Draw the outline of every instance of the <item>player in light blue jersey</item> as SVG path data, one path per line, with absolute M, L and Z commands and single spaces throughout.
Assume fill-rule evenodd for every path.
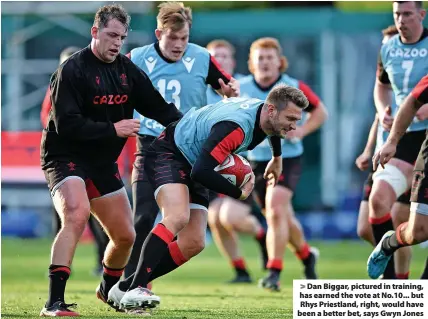
M 388 114 L 387 107 L 391 105 L 391 92 L 394 94 L 396 105 L 400 106 L 404 99 L 419 81 L 428 71 L 428 30 L 423 27 L 423 22 L 426 13 L 420 2 L 408 1 L 410 2 L 393 2 L 394 23 L 398 30 L 398 34 L 394 36 L 382 46 L 379 57 L 376 82 L 374 90 L 374 99 L 380 123 L 386 131 L 390 130 L 398 108 L 392 109 L 392 114 Z M 413 167 L 425 137 L 425 133 L 428 123 L 428 111 L 427 107 L 422 107 L 398 145 L 395 157 L 386 165 L 384 169 L 380 169 L 373 174 L 373 184 L 369 200 L 369 221 L 372 227 L 375 243 L 379 243 L 383 235 L 390 230 L 394 229 L 391 213 L 392 208 L 398 197 L 410 189 Z M 391 270 L 384 274 L 384 278 L 396 278 Z M 394 269 L 392 261 L 387 269 Z M 402 217 L 407 220 L 408 212 Z
M 235 277 L 227 283 L 248 283 L 252 282 L 245 260 L 239 248 L 238 233 L 245 233 L 253 237 L 258 244 L 261 254 L 262 268 L 266 267 L 267 260 L 266 237 L 266 231 L 264 227 L 266 221 L 258 205 L 253 201 L 252 196 L 244 203 L 231 199 L 223 195 L 210 192 L 210 203 L 208 213 L 208 220 L 215 244 L 230 262 L 236 273 Z M 224 70 L 239 80 L 243 75 L 234 73 L 236 62 L 234 58 L 235 49 L 229 41 L 221 40 L 213 40 L 207 45 L 207 49 L 216 59 Z M 207 91 L 207 104 L 217 103 L 223 99 L 210 86 Z
M 307 135 L 318 129 L 326 119 L 327 113 L 323 104 L 317 96 L 306 84 L 283 73 L 286 69 L 288 62 L 282 54 L 282 50 L 278 40 L 271 38 L 262 38 L 257 40 L 251 45 L 248 63 L 252 75 L 240 80 L 241 84 L 241 95 L 259 98 L 264 98 L 271 87 L 278 83 L 284 83 L 298 88 L 303 91 L 310 103 L 307 109 L 308 120 L 304 123 L 299 122 L 296 130 L 288 133 L 286 139 L 282 141 L 283 172 L 277 186 L 267 185 L 262 177 L 264 169 L 269 159 L 268 154 L 269 147 L 264 142 L 247 154 L 248 158 L 252 163 L 256 178 L 255 194 L 265 212 L 268 226 L 267 235 L 267 247 L 269 259 L 267 265 L 270 273 L 259 282 L 262 287 L 272 290 L 279 290 L 279 279 L 282 268 L 282 263 L 286 246 L 289 241 L 304 266 L 304 274 L 307 279 L 317 279 L 315 268 L 317 256 L 317 250 L 309 246 L 305 239 L 300 222 L 296 219 L 291 203 L 293 194 L 301 173 L 301 161 L 303 150 L 302 139 Z
M 234 55 L 235 53 L 235 49 L 231 43 L 225 40 L 220 39 L 216 39 L 207 44 L 206 48 L 211 55 L 215 58 L 222 68 L 225 71 L 229 74 L 233 75 L 234 78 L 238 80 L 244 76 L 244 75 L 235 72 L 236 63 Z M 213 87 L 209 86 L 207 90 L 207 104 L 212 104 L 220 101 L 223 97 L 217 93 L 217 92 Z
M 191 9 L 178 2 L 168 2 L 160 4 L 155 33 L 158 42 L 133 49 L 129 54 L 130 59 L 145 72 L 166 101 L 174 103 L 183 114 L 193 107 L 200 107 L 206 105 L 206 91 L 209 84 L 223 95 L 230 96 L 239 96 L 239 82 L 221 69 L 216 61 L 205 48 L 188 42 L 192 21 Z M 137 151 L 132 176 L 133 209 L 135 216 L 135 228 L 137 235 L 130 259 L 125 271 L 125 275 L 129 276 L 136 270 L 143 243 L 152 228 L 159 210 L 153 195 L 153 191 L 144 171 L 145 150 L 164 128 L 160 124 L 135 112 L 133 117 L 140 120 L 140 130 L 137 137 Z M 183 233 L 179 242 L 172 243 L 172 253 L 181 253 L 186 245 L 192 245 L 194 241 Z M 172 260 L 166 260 L 171 265 L 166 268 L 175 266 Z
M 376 113 L 375 119 L 372 125 L 367 143 L 363 152 L 356 160 L 356 164 L 359 169 L 363 171 L 370 167 L 370 172 L 364 185 L 363 196 L 360 206 L 358 218 L 357 232 L 358 236 L 375 246 L 375 242 L 371 225 L 369 221 L 369 206 L 368 202 L 373 184 L 373 174 L 371 160 L 374 151 L 376 152 L 385 142 L 389 133 L 380 124 Z M 395 265 L 393 260 L 385 272 L 384 278 L 389 278 L 408 279 L 409 275 L 409 271 L 411 252 L 410 248 L 399 249 L 394 257 L 396 258 Z M 394 225 L 397 226 L 407 219 L 409 215 L 410 201 L 410 190 L 398 197 L 392 208 L 391 213 Z M 399 33 L 395 25 L 392 25 L 382 31 L 383 37 L 382 44 L 386 43 L 390 38 Z M 391 115 L 392 109 L 396 108 L 394 100 L 392 100 L 392 107 L 388 107 L 387 113 Z
M 201 244 L 179 254 L 173 254 L 170 258 L 182 263 L 184 258 L 193 257 L 202 251 L 207 223 L 206 216 L 209 198 L 209 190 L 242 200 L 248 198 L 254 186 L 255 179 L 254 175 L 241 187 L 235 186 L 214 169 L 226 159 L 229 155 L 252 149 L 268 137 L 272 144 L 271 159 L 264 174 L 269 181 L 275 185 L 282 171 L 281 146 L 280 137 L 285 137 L 288 131 L 296 129 L 296 122 L 302 117 L 302 110 L 308 106 L 308 101 L 303 92 L 296 88 L 281 84 L 272 89 L 265 101 L 251 98 L 230 98 L 198 109 L 194 108 L 185 114 L 181 120 L 167 127 L 159 137 L 150 146 L 146 154 L 145 169 L 163 216 L 162 221 L 154 228 L 144 244 L 142 252 L 143 257 L 134 278 L 127 278 L 124 282 L 133 281 L 119 303 L 124 309 L 146 306 L 160 299 L 145 288 L 150 280 L 165 273 L 160 267 L 160 261 L 170 255 L 170 246 L 176 236 L 190 231 L 188 225 L 192 224 L 191 235 L 194 241 Z M 192 218 L 195 214 L 199 219 Z

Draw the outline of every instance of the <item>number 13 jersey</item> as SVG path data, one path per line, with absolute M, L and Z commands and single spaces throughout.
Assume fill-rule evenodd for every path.
M 226 84 L 230 80 L 230 76 L 222 70 L 218 64 L 205 48 L 189 43 L 182 58 L 177 61 L 172 61 L 163 56 L 159 48 L 159 44 L 156 43 L 134 49 L 130 53 L 131 60 L 138 66 L 143 69 L 165 100 L 174 104 L 183 114 L 193 107 L 201 107 L 206 105 L 206 92 L 209 83 L 215 90 L 221 88 L 217 80 L 221 77 Z M 137 112 L 134 112 L 134 118 L 139 119 L 141 124 L 139 134 L 144 135 L 159 136 L 165 127 L 151 119 L 146 118 Z M 158 106 L 154 105 L 151 107 L 155 108 Z
M 423 33 L 418 42 L 410 44 L 406 44 L 401 41 L 399 34 L 394 36 L 382 46 L 378 63 L 377 77 L 379 81 L 385 84 L 391 84 L 394 94 L 397 107 L 393 109 L 392 116 L 398 112 L 398 108 L 420 80 L 428 73 L 428 29 L 424 29 Z M 420 121 L 414 120 L 407 131 L 418 131 L 428 129 L 428 120 Z

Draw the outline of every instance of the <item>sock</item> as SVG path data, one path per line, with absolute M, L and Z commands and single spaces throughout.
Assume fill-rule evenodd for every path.
M 407 279 L 405 280 L 409 279 L 409 272 L 401 274 L 397 273 L 396 275 L 397 279 Z
M 421 279 L 428 279 L 428 256 L 425 263 L 425 267 L 423 273 L 421 277 Z
M 158 265 L 149 276 L 149 281 L 153 281 L 153 280 L 166 274 L 174 270 L 183 264 L 188 261 L 183 255 L 178 245 L 177 241 L 172 241 L 168 246 L 168 251 L 162 258 Z
M 139 262 L 132 282 L 128 290 L 134 289 L 140 286 L 143 287 L 147 287 L 149 280 L 150 273 L 155 270 L 155 269 L 163 257 L 168 251 L 168 246 L 174 238 L 174 234 L 169 230 L 161 223 L 158 223 L 153 229 L 145 241 L 141 253 Z
M 302 262 L 305 266 L 310 262 L 310 260 L 309 258 L 311 254 L 310 249 L 310 247 L 306 241 L 299 251 L 296 251 L 295 254 Z
M 282 259 L 270 259 L 267 264 L 267 268 L 271 271 L 277 272 L 279 273 L 281 272 L 283 267 L 283 263 Z
M 261 228 L 258 232 L 255 238 L 259 245 L 261 253 L 262 260 L 263 262 L 263 268 L 265 268 L 268 260 L 268 255 L 266 245 L 266 232 L 264 228 Z
M 238 276 L 242 275 L 243 276 L 247 275 L 248 276 L 249 276 L 246 266 L 245 260 L 241 257 L 231 261 L 232 264 Z
M 125 268 L 118 269 L 114 269 L 106 266 L 104 262 L 105 261 L 102 262 L 103 268 L 103 272 L 102 276 L 103 278 L 101 284 L 101 291 L 104 297 L 107 297 L 110 290 L 120 279 L 123 273 L 124 269 Z
M 49 267 L 49 277 L 50 281 L 49 290 L 49 298 L 46 303 L 46 307 L 52 306 L 55 302 L 60 301 L 64 302 L 64 296 L 66 284 L 70 274 L 70 268 L 66 266 L 56 265 L 51 264 Z
M 372 226 L 374 236 L 376 244 L 378 244 L 382 238 L 385 233 L 389 231 L 394 229 L 390 213 L 387 213 L 386 215 L 380 218 L 369 218 L 369 221 Z M 394 260 L 394 256 L 392 256 L 385 270 L 384 274 L 384 279 L 396 279 L 395 273 Z

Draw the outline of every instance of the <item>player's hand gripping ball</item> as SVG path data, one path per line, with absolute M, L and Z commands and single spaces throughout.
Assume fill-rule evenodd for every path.
M 231 183 L 236 186 L 241 187 L 250 179 L 252 173 L 252 169 L 250 163 L 246 159 L 239 155 L 235 154 L 231 154 L 226 157 L 223 163 L 217 166 L 214 170 L 221 174 L 225 178 Z

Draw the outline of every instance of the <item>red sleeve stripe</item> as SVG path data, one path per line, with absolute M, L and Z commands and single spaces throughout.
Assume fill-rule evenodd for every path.
M 217 144 L 210 154 L 219 164 L 223 163 L 227 156 L 237 149 L 242 143 L 244 139 L 244 133 L 241 128 L 237 128 L 232 132 L 225 137 L 219 144 Z
M 308 99 L 311 106 L 314 108 L 318 107 L 319 103 L 320 103 L 320 99 L 312 90 L 309 86 L 302 81 L 299 81 L 299 88 L 305 95 Z
M 216 59 L 212 56 L 210 56 L 211 61 L 220 73 L 229 81 L 231 79 L 231 75 L 229 74 L 225 71 L 224 71 Z
M 51 109 L 50 89 L 50 88 L 49 86 L 42 104 L 41 115 L 41 121 L 44 128 L 47 126 L 48 119 L 49 117 L 49 113 Z
M 421 103 L 424 104 L 428 103 L 428 75 L 427 75 L 423 77 L 416 86 L 411 93 L 413 97 Z

